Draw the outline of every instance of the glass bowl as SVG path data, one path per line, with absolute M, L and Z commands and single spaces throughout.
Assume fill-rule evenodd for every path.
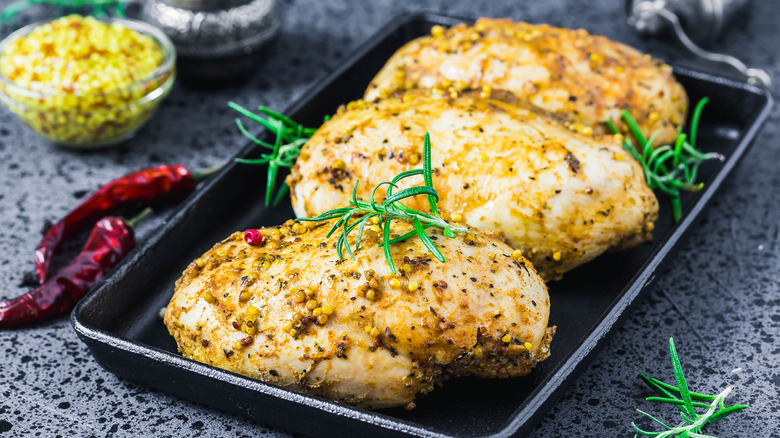
M 131 138 L 152 115 L 164 97 L 168 94 L 176 76 L 175 67 L 176 52 L 171 40 L 160 30 L 142 21 L 122 18 L 96 18 L 108 24 L 115 23 L 149 36 L 158 43 L 162 51 L 162 63 L 149 75 L 122 88 L 107 92 L 85 93 L 68 93 L 44 87 L 44 91 L 34 90 L 20 86 L 0 72 L 0 101 L 14 113 L 35 132 L 45 138 L 64 145 L 83 148 L 92 148 L 112 145 Z M 11 42 L 30 33 L 37 27 L 49 21 L 40 21 L 20 28 L 0 41 L 0 59 L 5 53 L 6 49 Z

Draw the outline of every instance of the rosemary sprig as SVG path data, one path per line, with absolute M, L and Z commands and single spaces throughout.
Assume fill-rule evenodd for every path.
M 681 366 L 672 338 L 670 338 L 669 343 L 673 369 L 677 386 L 671 385 L 654 378 L 649 378 L 643 374 L 639 375 L 643 382 L 660 395 L 660 397 L 648 397 L 646 401 L 654 401 L 671 404 L 681 409 L 682 422 L 673 427 L 666 424 L 644 411 L 637 409 L 637 411 L 663 426 L 666 430 L 656 432 L 642 430 L 632 421 L 632 426 L 639 434 L 661 438 L 678 436 L 696 438 L 716 438 L 709 435 L 699 433 L 706 424 L 715 422 L 735 412 L 748 408 L 747 404 L 725 407 L 724 400 L 734 387 L 729 386 L 717 395 L 709 395 L 696 393 L 690 391 Z M 707 409 L 703 414 L 696 413 L 696 408 Z M 635 438 L 639 437 L 635 433 Z
M 270 150 L 269 154 L 262 154 L 260 159 L 235 159 L 236 162 L 258 165 L 268 164 L 268 169 L 265 198 L 265 205 L 277 206 L 290 188 L 283 183 L 275 195 L 271 204 L 271 196 L 276 185 L 276 181 L 279 168 L 290 168 L 294 165 L 302 147 L 315 132 L 317 128 L 308 128 L 304 127 L 285 116 L 262 106 L 258 107 L 259 113 L 254 113 L 231 101 L 228 106 L 250 119 L 262 125 L 276 137 L 273 144 L 260 140 L 249 132 L 237 117 L 236 122 L 239 129 L 245 136 L 258 145 Z
M 58 6 L 62 14 L 77 11 L 81 8 L 90 7 L 92 15 L 100 17 L 108 15 L 109 10 L 115 17 L 125 17 L 125 6 L 130 0 L 20 0 L 7 5 L 0 13 L 0 24 L 4 25 L 14 20 L 17 15 L 23 10 L 35 5 L 44 4 Z
M 681 190 L 695 192 L 703 189 L 703 183 L 695 183 L 699 167 L 702 162 L 712 159 L 723 160 L 723 155 L 716 153 L 703 153 L 697 150 L 695 146 L 697 130 L 702 110 L 709 99 L 705 97 L 699 101 L 693 113 L 689 136 L 679 130 L 674 145 L 666 145 L 656 148 L 652 146 L 656 134 L 647 139 L 643 134 L 634 118 L 626 110 L 622 110 L 622 116 L 638 144 L 638 149 L 633 146 L 630 138 L 624 137 L 622 147 L 642 165 L 648 187 L 654 190 L 659 190 L 668 195 L 671 201 L 675 221 L 680 221 L 682 214 L 680 195 Z M 609 120 L 605 122 L 615 134 L 619 133 L 614 124 Z
M 426 228 L 435 227 L 441 229 L 447 237 L 454 238 L 456 233 L 465 232 L 468 228 L 452 226 L 440 217 L 437 206 L 439 195 L 433 187 L 432 176 L 430 135 L 426 132 L 424 139 L 422 169 L 413 169 L 399 173 L 390 181 L 383 181 L 373 188 L 368 201 L 357 199 L 358 180 L 353 187 L 350 206 L 330 210 L 311 218 L 300 218 L 295 221 L 321 221 L 339 218 L 325 237 L 333 235 L 336 230 L 341 229 L 336 248 L 339 259 L 343 259 L 343 251 L 345 247 L 351 257 L 355 260 L 354 252 L 359 250 L 363 233 L 367 223 L 375 220 L 383 229 L 382 245 L 387 264 L 394 275 L 397 271 L 390 252 L 390 245 L 417 235 L 431 254 L 441 262 L 445 261 L 444 256 L 426 232 Z M 419 195 L 426 195 L 432 213 L 426 213 L 410 208 L 399 201 Z M 400 219 L 412 223 L 414 230 L 394 238 L 390 239 L 390 227 L 392 219 Z M 398 183 L 404 179 L 422 174 L 425 185 L 410 187 L 393 194 L 393 189 L 398 187 Z M 358 229 L 353 252 L 347 240 L 347 235 L 357 228 Z M 384 203 L 377 203 L 375 199 L 377 191 L 383 187 L 386 191 Z M 353 218 L 357 220 L 350 223 Z

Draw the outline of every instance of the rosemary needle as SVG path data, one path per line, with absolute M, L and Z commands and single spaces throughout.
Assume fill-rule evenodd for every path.
M 440 217 L 437 206 L 439 196 L 433 185 L 430 136 L 426 131 L 423 148 L 423 169 L 412 169 L 399 173 L 390 181 L 381 182 L 373 188 L 368 201 L 357 199 L 358 180 L 353 187 L 350 206 L 333 209 L 311 218 L 300 218 L 295 221 L 321 221 L 339 218 L 326 236 L 332 236 L 337 230 L 342 229 L 336 244 L 338 258 L 342 260 L 344 248 L 354 260 L 354 252 L 359 250 L 363 232 L 368 221 L 373 219 L 383 227 L 382 244 L 386 261 L 392 273 L 396 276 L 397 272 L 390 250 L 390 245 L 407 239 L 416 235 L 431 254 L 442 263 L 446 259 L 425 230 L 430 227 L 441 228 L 446 236 L 452 238 L 458 233 L 467 231 L 467 227 L 457 227 L 448 223 Z M 415 229 L 398 237 L 390 239 L 390 226 L 394 219 L 410 221 Z M 431 213 L 422 212 L 404 205 L 401 200 L 422 195 L 427 197 Z M 394 193 L 393 191 L 403 179 L 422 174 L 425 185 L 406 188 Z M 356 229 L 357 233 L 354 250 L 350 246 L 347 240 L 348 235 Z M 385 187 L 384 203 L 375 202 L 377 191 Z M 355 222 L 349 222 L 354 218 Z
M 115 17 L 125 17 L 125 5 L 131 0 L 21 0 L 12 3 L 3 8 L 0 14 L 0 24 L 4 25 L 14 20 L 20 11 L 35 5 L 40 4 L 54 5 L 59 7 L 61 13 L 64 15 L 71 12 L 77 11 L 81 8 L 87 7 L 91 8 L 91 14 L 100 17 L 107 15 L 110 10 Z
M 693 113 L 689 136 L 679 130 L 674 145 L 664 145 L 657 148 L 653 146 L 654 134 L 648 140 L 643 134 L 636 121 L 627 110 L 622 110 L 622 117 L 628 126 L 631 133 L 639 145 L 636 149 L 629 138 L 625 136 L 622 145 L 627 152 L 641 164 L 648 187 L 654 190 L 659 190 L 666 194 L 671 200 L 675 222 L 682 218 L 682 211 L 680 197 L 681 190 L 695 192 L 703 189 L 703 183 L 695 183 L 699 167 L 702 162 L 713 159 L 722 161 L 724 157 L 717 153 L 703 153 L 696 149 L 695 145 L 697 132 L 702 110 L 708 101 L 706 97 L 699 101 Z M 611 120 L 605 121 L 614 134 L 619 133 Z
M 675 426 L 669 426 L 650 414 L 638 409 L 639 412 L 662 426 L 665 430 L 656 432 L 642 430 L 632 421 L 632 426 L 639 434 L 661 438 L 672 437 L 683 437 L 716 438 L 709 435 L 701 434 L 702 429 L 706 424 L 713 423 L 735 412 L 748 408 L 748 405 L 737 405 L 728 407 L 724 406 L 724 400 L 734 387 L 729 386 L 717 395 L 708 395 L 691 392 L 683 372 L 672 337 L 670 338 L 669 345 L 674 375 L 677 386 L 671 385 L 654 378 L 647 377 L 643 374 L 639 375 L 640 379 L 652 389 L 661 397 L 649 397 L 645 400 L 671 404 L 680 409 L 683 421 Z M 698 408 L 707 410 L 701 415 L 695 410 Z M 639 437 L 635 433 L 635 438 Z
M 242 115 L 262 125 L 276 137 L 273 144 L 261 140 L 250 133 L 243 125 L 240 119 L 236 118 L 236 124 L 245 137 L 262 147 L 271 150 L 266 154 L 262 154 L 260 159 L 236 159 L 235 162 L 258 165 L 268 164 L 265 198 L 265 206 L 276 206 L 283 200 L 289 189 L 286 184 L 282 184 L 271 202 L 276 183 L 279 168 L 292 168 L 303 146 L 314 133 L 317 128 L 306 128 L 287 117 L 262 106 L 258 107 L 259 113 L 255 113 L 242 107 L 234 102 L 228 102 L 228 106 Z

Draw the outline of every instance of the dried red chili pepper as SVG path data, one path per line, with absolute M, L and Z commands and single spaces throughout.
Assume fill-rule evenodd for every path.
M 83 249 L 68 266 L 38 288 L 16 298 L 0 303 L 0 327 L 10 327 L 44 320 L 72 310 L 80 299 L 135 247 L 135 241 L 132 225 L 148 213 L 149 209 L 129 222 L 117 217 L 105 217 L 96 223 Z
M 35 253 L 35 271 L 38 277 L 39 284 L 44 284 L 54 252 L 58 249 L 64 240 L 80 232 L 85 231 L 102 218 L 120 208 L 138 203 L 158 206 L 177 203 L 193 192 L 197 181 L 208 173 L 195 175 L 183 165 L 165 165 L 137 171 L 115 180 L 105 185 L 89 197 L 46 232 Z

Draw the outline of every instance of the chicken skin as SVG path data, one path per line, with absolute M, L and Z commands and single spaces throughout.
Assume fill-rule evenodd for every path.
M 547 328 L 550 304 L 546 286 L 529 262 L 499 239 L 472 229 L 451 239 L 432 227 L 428 232 L 446 258 L 444 263 L 435 260 L 416 236 L 390 246 L 399 274 L 391 276 L 381 245 L 381 231 L 375 226 L 367 227 L 355 259 L 339 259 L 335 249 L 336 238 L 325 237 L 333 222 L 291 223 L 261 230 L 263 243 L 249 246 L 240 232 L 235 233 L 190 264 L 178 281 L 164 320 L 184 356 L 260 380 L 366 408 L 413 407 L 416 395 L 430 392 L 446 376 L 513 377 L 528 374 L 536 363 L 547 358 L 554 328 Z M 400 220 L 391 224 L 392 238 L 413 229 L 411 225 Z M 347 241 L 354 246 L 354 232 Z
M 668 144 L 674 141 L 677 129 L 684 123 L 688 102 L 684 89 L 674 78 L 668 65 L 642 54 L 633 48 L 587 32 L 499 19 L 480 18 L 473 26 L 461 24 L 446 30 L 436 26 L 431 35 L 413 40 L 397 51 L 370 84 L 365 94 L 367 102 L 384 97 L 396 91 L 414 88 L 431 88 L 442 94 L 467 88 L 478 89 L 485 87 L 507 90 L 544 109 L 559 115 L 575 128 L 600 134 L 611 133 L 604 121 L 612 120 L 621 131 L 628 132 L 620 114 L 621 109 L 629 110 L 645 134 L 657 133 L 655 145 Z
M 545 280 L 558 279 L 565 272 L 609 250 L 629 248 L 650 239 L 659 207 L 655 195 L 646 185 L 641 167 L 622 147 L 615 136 L 584 135 L 568 129 L 548 114 L 529 104 L 471 95 L 439 98 L 423 91 L 411 91 L 373 103 L 354 102 L 343 108 L 319 129 L 303 148 L 287 182 L 290 187 L 293 207 L 298 217 L 310 217 L 348 203 L 353 185 L 359 180 L 358 197 L 368 201 L 372 187 L 403 171 L 421 167 L 424 132 L 430 132 L 432 146 L 433 184 L 440 197 L 438 206 L 450 214 L 449 218 L 483 230 L 496 230 L 512 247 L 522 250 Z M 412 199 L 408 206 L 421 210 L 428 208 L 425 199 Z M 423 177 L 414 177 L 408 185 L 420 184 Z

